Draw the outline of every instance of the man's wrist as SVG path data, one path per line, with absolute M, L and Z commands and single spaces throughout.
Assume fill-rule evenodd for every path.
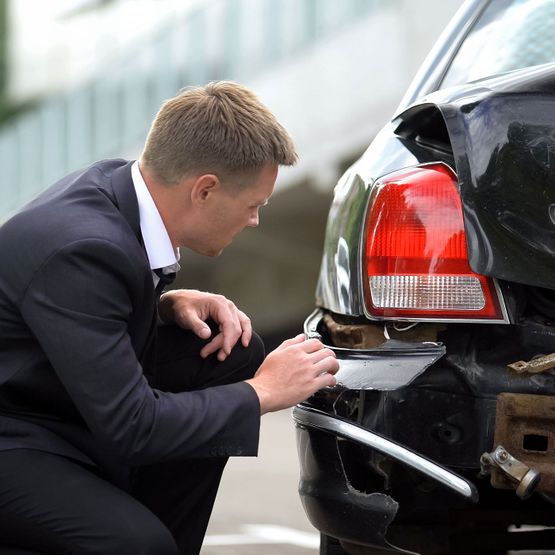
M 267 413 L 265 412 L 270 412 L 271 392 L 259 382 L 256 378 L 251 378 L 253 379 L 245 380 L 245 383 L 249 384 L 254 390 L 257 395 L 259 400 L 260 410 L 261 415 Z

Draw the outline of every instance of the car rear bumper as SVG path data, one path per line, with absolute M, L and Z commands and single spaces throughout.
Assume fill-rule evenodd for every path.
M 345 439 L 363 445 L 391 458 L 398 463 L 405 465 L 423 474 L 466 499 L 473 502 L 478 502 L 478 494 L 474 484 L 444 467 L 407 448 L 338 416 L 328 414 L 320 410 L 300 405 L 293 409 L 293 418 L 297 427 L 309 430 L 316 430 L 325 432 L 335 437 Z
M 382 492 L 366 493 L 356 489 L 351 483 L 343 463 L 338 442 L 352 442 L 374 450 L 398 463 L 418 472 L 467 502 L 476 502 L 478 498 L 477 490 L 471 482 L 426 458 L 400 445 L 344 419 L 307 406 L 298 405 L 292 412 L 297 429 L 297 438 L 301 471 L 299 491 L 306 514 L 313 525 L 323 533 L 346 542 L 390 550 L 394 552 L 409 553 L 403 549 L 393 546 L 386 538 L 388 527 L 393 521 L 399 509 L 399 503 L 391 496 Z
M 387 532 L 390 525 L 398 520 L 400 507 L 414 490 L 426 483 L 431 485 L 423 495 L 428 503 L 442 503 L 446 500 L 460 506 L 471 505 L 478 500 L 477 488 L 472 483 L 427 456 L 420 455 L 416 446 L 396 435 L 390 412 L 404 405 L 404 396 L 410 397 L 414 381 L 446 353 L 442 343 L 428 342 L 412 343 L 390 340 L 375 348 L 367 349 L 340 348 L 332 346 L 340 365 L 335 388 L 323 390 L 307 402 L 294 408 L 292 413 L 296 428 L 301 474 L 299 491 L 306 514 L 313 525 L 324 534 L 350 544 L 357 544 L 402 553 L 411 553 L 388 542 Z M 379 466 L 384 462 L 391 466 L 402 467 L 404 476 L 401 487 L 372 487 L 381 481 Z M 305 336 L 317 336 L 323 311 L 317 310 L 305 321 Z M 371 419 L 359 420 L 354 416 L 363 412 L 355 397 L 362 391 L 371 399 L 365 410 Z M 360 467 L 365 475 L 371 476 L 368 487 L 362 487 L 352 477 L 351 464 Z M 416 388 L 413 398 L 407 405 L 421 404 L 432 406 Z M 357 452 L 346 453 L 345 446 L 364 449 L 363 457 Z M 441 405 L 453 405 L 450 395 Z M 358 407 L 349 415 L 349 406 Z M 372 415 L 375 405 L 378 416 Z M 416 476 L 413 483 L 410 475 Z M 385 418 L 387 426 L 380 419 Z

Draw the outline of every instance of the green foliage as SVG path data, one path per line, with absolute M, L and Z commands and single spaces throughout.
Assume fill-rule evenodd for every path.
M 7 14 L 7 0 L 0 0 L 0 102 L 3 97 L 7 81 L 7 39 L 8 35 Z
M 0 97 L 0 127 L 16 116 L 37 106 L 38 105 L 38 101 L 34 99 L 17 102 L 9 102 L 5 97 Z
M 32 108 L 37 104 L 36 100 L 27 100 L 18 102 L 10 101 L 6 96 L 6 89 L 8 77 L 8 60 L 7 62 L 8 51 L 7 47 L 9 31 L 8 26 L 8 0 L 0 0 L 0 126 L 13 117 L 23 112 Z

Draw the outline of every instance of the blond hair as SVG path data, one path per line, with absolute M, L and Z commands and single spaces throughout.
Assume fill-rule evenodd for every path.
M 140 161 L 162 182 L 169 185 L 178 183 L 182 178 L 194 172 L 203 171 L 226 175 L 248 173 L 258 171 L 266 164 L 291 166 L 296 162 L 297 156 L 292 139 L 275 117 L 248 88 L 230 81 L 210 82 L 204 87 L 189 88 L 164 103 L 152 123 Z

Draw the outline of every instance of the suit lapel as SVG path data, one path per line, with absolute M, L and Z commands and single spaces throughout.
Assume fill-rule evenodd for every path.
M 131 168 L 133 160 L 115 170 L 112 175 L 112 186 L 117 205 L 120 211 L 127 221 L 142 246 L 143 244 L 140 226 L 139 207 L 131 175 Z
M 145 263 L 148 264 L 148 257 L 144 249 L 144 245 L 140 227 L 140 219 L 138 202 L 131 175 L 131 168 L 133 160 L 115 170 L 112 175 L 112 185 L 117 207 L 128 223 L 140 244 L 142 248 L 145 258 Z M 146 359 L 150 358 L 148 351 L 151 351 L 155 343 L 154 339 L 156 334 L 157 318 L 156 297 L 153 285 L 152 290 L 147 292 L 145 298 L 145 306 L 153 308 L 150 320 L 150 325 L 146 339 L 141 347 L 137 350 L 137 357 L 145 367 Z M 142 323 L 136 322 L 135 324 L 140 327 Z

